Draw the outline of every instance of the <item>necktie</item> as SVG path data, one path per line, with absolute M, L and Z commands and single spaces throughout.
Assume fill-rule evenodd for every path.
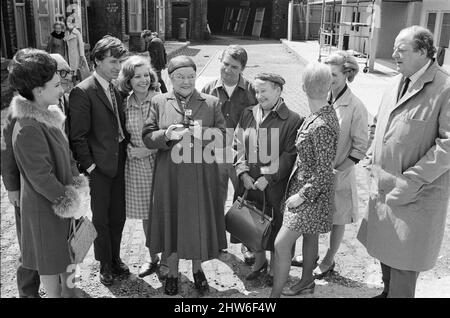
M 410 81 L 410 80 L 407 76 L 404 80 L 400 95 L 398 96 L 398 100 L 400 100 L 406 92 L 408 88 Z
M 121 142 L 125 139 L 121 124 L 119 115 L 117 102 L 114 90 L 113 84 L 111 82 L 109 85 L 109 89 L 111 97 L 112 105 L 115 113 L 118 126 L 119 142 Z

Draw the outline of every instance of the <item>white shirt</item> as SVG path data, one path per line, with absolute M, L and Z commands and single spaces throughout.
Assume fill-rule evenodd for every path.
M 409 87 L 413 87 L 412 86 L 426 71 L 432 62 L 432 60 L 431 60 L 427 63 L 420 69 L 415 73 L 409 77 L 410 81 L 410 83 Z
M 224 84 L 223 85 L 223 86 L 225 89 L 227 93 L 229 98 L 231 97 L 233 93 L 235 88 L 236 88 L 237 84 L 233 86 L 228 86 Z
M 104 90 L 105 93 L 108 99 L 112 106 L 112 100 L 109 87 L 110 82 L 109 82 L 97 73 L 95 71 L 93 74 L 96 79 L 97 79 Z

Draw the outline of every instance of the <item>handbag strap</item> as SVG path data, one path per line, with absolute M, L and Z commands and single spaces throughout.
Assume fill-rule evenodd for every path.
M 265 211 L 267 207 L 266 196 L 266 188 L 263 192 L 263 205 L 261 217 L 261 222 L 265 221 L 264 220 Z M 242 200 L 240 203 L 239 208 L 242 208 L 245 202 L 246 198 L 248 194 L 248 189 L 245 189 L 242 199 Z M 271 210 L 271 217 L 273 220 L 273 207 Z

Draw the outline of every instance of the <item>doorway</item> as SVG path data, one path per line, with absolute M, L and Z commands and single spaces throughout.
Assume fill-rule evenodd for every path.
M 53 31 L 53 23 L 57 21 L 64 21 L 65 17 L 65 4 L 64 0 L 55 0 L 51 1 L 45 0 L 34 0 L 33 3 L 35 20 L 36 44 L 37 48 L 41 49 L 45 49 L 51 32 Z
M 176 39 L 178 39 L 179 23 L 178 19 L 181 18 L 186 18 L 187 20 L 186 31 L 186 36 L 189 41 L 190 37 L 190 4 L 188 3 L 173 3 L 172 10 L 172 37 Z

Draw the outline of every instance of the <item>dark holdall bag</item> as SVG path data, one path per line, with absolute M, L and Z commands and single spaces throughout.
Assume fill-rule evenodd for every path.
M 70 257 L 72 264 L 77 264 L 82 263 L 84 259 L 90 248 L 97 236 L 97 232 L 92 222 L 87 217 L 83 217 L 77 220 L 72 217 L 69 233 L 68 243 L 69 247 L 69 251 Z
M 245 190 L 243 197 L 238 197 L 226 214 L 225 217 L 226 230 L 234 237 L 240 241 L 253 252 L 265 250 L 270 250 L 269 245 L 271 234 L 273 228 L 272 224 L 273 218 L 273 209 L 271 209 L 272 213 L 270 217 L 264 213 L 267 207 L 265 190 L 263 193 L 263 209 L 262 211 L 257 208 L 253 202 L 246 200 L 248 190 Z

